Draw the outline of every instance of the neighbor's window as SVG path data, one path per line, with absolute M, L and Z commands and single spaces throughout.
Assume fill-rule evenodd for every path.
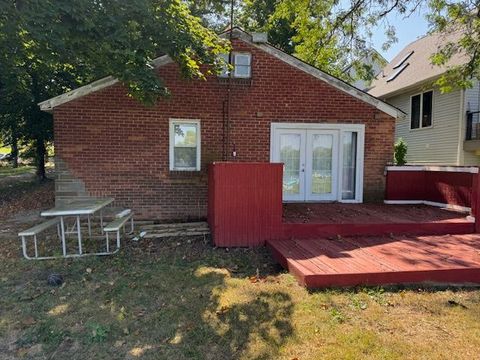
M 189 171 L 200 170 L 200 121 L 196 120 L 182 120 L 172 119 L 170 122 L 170 170 Z
M 411 129 L 416 129 L 428 127 L 432 125 L 433 96 L 433 91 L 429 91 L 421 94 L 418 94 L 411 97 Z
M 219 75 L 219 77 L 226 78 L 232 73 L 232 77 L 237 78 L 251 78 L 251 54 L 247 53 L 240 53 L 232 52 L 232 65 L 234 71 L 230 72 L 228 67 L 229 61 L 229 54 L 220 54 L 219 57 L 224 65 L 222 71 Z

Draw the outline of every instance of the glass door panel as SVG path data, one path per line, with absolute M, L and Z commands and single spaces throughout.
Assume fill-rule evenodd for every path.
M 317 131 L 313 130 L 307 132 L 307 156 L 306 175 L 307 187 L 306 200 L 336 200 L 337 192 L 338 146 L 338 132 L 332 131 Z
M 344 132 L 342 138 L 343 153 L 342 170 L 342 200 L 354 200 L 356 196 L 356 171 L 357 169 L 356 165 L 357 151 L 357 132 Z
M 304 186 L 305 180 L 304 172 L 305 166 L 305 131 L 285 130 L 278 133 L 275 140 L 277 148 L 275 161 L 282 162 L 284 165 L 283 180 L 283 199 L 292 201 L 296 200 L 303 201 L 305 194 Z

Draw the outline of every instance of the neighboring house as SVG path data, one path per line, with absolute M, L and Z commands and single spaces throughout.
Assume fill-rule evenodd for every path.
M 363 64 L 370 67 L 375 78 L 381 71 L 388 63 L 388 62 L 379 52 L 372 48 L 370 48 L 366 53 L 359 61 Z M 363 80 L 357 78 L 359 77 L 356 70 L 354 66 L 350 65 L 345 70 L 349 75 L 350 79 L 355 79 L 352 84 L 354 86 L 361 90 L 367 91 L 371 86 L 372 81 Z
M 438 34 L 427 35 L 413 42 L 403 49 L 384 69 L 380 75 L 373 83 L 369 93 L 401 109 L 407 113 L 406 117 L 398 120 L 396 126 L 395 137 L 404 139 L 408 143 L 407 162 L 414 163 L 456 165 L 480 165 L 480 141 L 475 139 L 480 136 L 480 127 L 478 127 L 478 114 L 467 116 L 467 112 L 479 111 L 479 83 L 475 80 L 473 88 L 465 90 L 458 89 L 451 92 L 442 94 L 439 90 L 432 87 L 432 83 L 446 71 L 446 67 L 432 66 L 430 58 L 444 43 L 457 41 L 460 36 L 458 32 L 445 36 Z M 465 58 L 458 54 L 453 56 L 448 65 L 457 65 L 465 62 Z M 472 118 L 469 126 L 467 117 Z
M 166 55 L 155 60 L 156 70 L 171 92 L 171 97 L 159 100 L 155 106 L 147 107 L 128 96 L 124 87 L 111 76 L 39 104 L 42 110 L 53 113 L 57 175 L 56 184 L 56 201 L 63 202 L 82 197 L 114 197 L 118 204 L 131 207 L 139 217 L 162 219 L 189 219 L 206 217 L 207 207 L 207 166 L 214 161 L 285 162 L 283 191 L 285 201 L 330 201 L 361 202 L 365 199 L 384 198 L 384 166 L 392 160 L 395 118 L 404 114 L 396 108 L 287 54 L 235 27 L 232 36 L 234 67 L 231 78 L 211 75 L 205 81 L 183 79 L 177 65 Z

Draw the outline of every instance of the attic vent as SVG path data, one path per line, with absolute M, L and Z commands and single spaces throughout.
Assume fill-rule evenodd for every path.
M 255 32 L 253 33 L 252 34 L 252 41 L 255 43 L 267 43 L 268 41 L 268 37 L 267 33 L 263 33 Z
M 414 52 L 415 51 L 410 51 L 410 52 L 406 54 L 403 58 L 398 61 L 394 67 L 393 65 L 393 69 L 396 69 L 400 67 Z
M 409 63 L 405 63 L 402 65 L 393 72 L 386 80 L 386 82 L 388 82 L 393 81 L 407 66 L 408 68 Z

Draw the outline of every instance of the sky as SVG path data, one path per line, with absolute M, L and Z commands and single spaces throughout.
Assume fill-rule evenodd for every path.
M 372 39 L 373 47 L 378 51 L 390 62 L 404 47 L 418 38 L 426 34 L 428 28 L 428 24 L 425 18 L 426 10 L 428 9 L 423 8 L 405 19 L 395 14 L 388 15 L 388 22 L 396 28 L 396 37 L 398 38 L 398 42 L 394 43 L 386 52 L 381 48 L 386 39 L 384 26 L 380 26 L 374 31 L 374 35 Z

